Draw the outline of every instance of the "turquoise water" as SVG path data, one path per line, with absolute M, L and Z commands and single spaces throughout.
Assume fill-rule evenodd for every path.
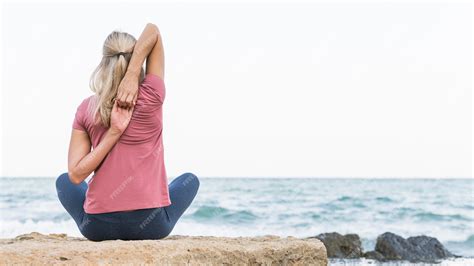
M 268 178 L 201 178 L 201 186 L 194 202 L 179 221 L 172 234 L 189 235 L 252 236 L 268 234 L 303 237 L 316 235 L 324 232 L 357 233 L 362 239 L 365 251 L 374 249 L 376 236 L 388 231 L 407 237 L 424 234 L 438 238 L 452 253 L 474 258 L 474 180 L 464 179 L 311 179 L 298 178 L 292 179 Z M 0 178 L 1 222 L 0 238 L 5 238 L 32 231 L 47 233 L 65 233 L 76 236 L 80 236 L 78 229 L 56 198 L 54 178 Z

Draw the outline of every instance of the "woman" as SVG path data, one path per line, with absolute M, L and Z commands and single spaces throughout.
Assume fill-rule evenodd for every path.
M 199 180 L 194 174 L 186 173 L 176 178 L 168 185 L 164 161 L 162 123 L 162 108 L 165 97 L 164 70 L 164 54 L 161 37 L 157 27 L 149 22 L 137 41 L 131 34 L 113 31 L 106 39 L 103 48 L 103 58 L 91 78 L 90 87 L 95 94 L 83 100 L 77 109 L 73 124 L 68 156 L 68 172 L 57 177 L 56 184 L 59 200 L 78 225 L 80 231 L 88 240 L 96 241 L 117 239 L 128 240 L 160 239 L 169 235 L 178 220 L 189 206 L 196 195 L 199 187 Z M 84 180 L 93 172 L 93 176 L 87 184 Z M 142 69 L 146 57 L 146 72 Z

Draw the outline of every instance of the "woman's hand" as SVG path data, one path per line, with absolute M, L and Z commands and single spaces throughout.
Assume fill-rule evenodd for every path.
M 110 125 L 111 123 L 110 129 L 112 133 L 121 135 L 125 130 L 128 126 L 129 122 L 130 122 L 134 107 L 128 108 L 129 109 L 119 107 L 118 104 L 118 100 L 116 99 L 114 103 L 114 105 L 112 109 L 111 116 Z
M 118 106 L 122 108 L 127 108 L 127 109 L 132 107 L 135 105 L 138 94 L 139 84 L 139 80 L 138 75 L 133 74 L 129 71 L 127 71 L 124 77 L 119 85 L 117 95 L 118 102 Z
M 111 125 L 105 135 L 97 146 L 91 151 L 91 143 L 88 134 L 79 130 L 74 129 L 72 133 L 68 156 L 68 171 L 70 180 L 75 184 L 79 184 L 83 181 L 93 172 L 94 172 L 114 146 L 119 140 L 122 134 L 127 127 L 132 116 L 133 108 L 127 109 L 119 108 L 117 104 L 117 100 L 115 100 L 111 115 Z

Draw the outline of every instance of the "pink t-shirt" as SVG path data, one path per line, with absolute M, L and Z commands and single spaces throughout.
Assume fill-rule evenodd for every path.
M 92 214 L 160 207 L 171 205 L 169 194 L 167 177 L 164 162 L 163 139 L 162 107 L 165 96 L 165 85 L 163 79 L 153 74 L 147 74 L 140 86 L 137 100 L 130 123 L 118 141 L 95 171 L 88 183 L 85 202 L 83 206 L 86 213 Z M 73 124 L 73 128 L 87 132 L 94 148 L 99 144 L 107 129 L 99 123 L 94 125 L 92 118 L 87 110 L 90 101 L 96 95 L 92 95 L 81 102 L 77 110 Z

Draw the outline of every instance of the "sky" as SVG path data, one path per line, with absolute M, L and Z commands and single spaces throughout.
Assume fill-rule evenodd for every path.
M 10 3 L 2 5 L 1 176 L 57 176 L 67 171 L 67 152 L 75 111 L 81 100 L 92 94 L 88 86 L 90 75 L 100 61 L 102 44 L 108 34 L 114 30 L 126 31 L 138 37 L 147 22 L 156 23 L 162 35 L 165 53 L 165 82 L 167 97 L 163 106 L 165 165 L 170 178 L 188 171 L 206 177 L 472 177 L 472 5 L 467 3 L 450 4 L 406 3 L 271 3 L 267 2 L 251 3 L 92 3 L 81 4 L 39 3 L 18 4 Z

